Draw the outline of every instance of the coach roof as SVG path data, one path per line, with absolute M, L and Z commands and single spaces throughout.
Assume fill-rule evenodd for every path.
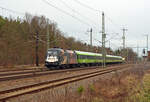
M 98 56 L 102 56 L 102 54 L 95 53 L 89 52 L 78 51 L 74 51 L 78 54 L 81 55 L 85 55 Z
M 75 51 L 76 53 L 80 55 L 84 55 L 97 56 L 102 56 L 102 54 L 89 52 L 77 51 Z M 123 58 L 120 56 L 108 55 L 105 56 L 108 57 L 112 57 L 119 58 Z

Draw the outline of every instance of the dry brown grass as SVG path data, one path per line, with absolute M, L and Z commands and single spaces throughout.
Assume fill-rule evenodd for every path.
M 71 100 L 68 100 L 67 95 L 67 97 L 63 97 L 70 102 L 126 102 L 128 98 L 128 101 L 130 101 L 130 97 L 134 95 L 135 93 L 139 93 L 138 87 L 141 83 L 141 80 L 144 74 L 143 73 L 141 69 L 137 68 L 133 69 L 135 70 L 130 70 L 119 73 L 116 72 L 113 76 L 109 78 L 103 79 L 102 78 L 97 81 L 93 84 L 93 88 L 89 85 L 88 89 L 84 89 L 86 90 L 79 96 L 78 94 L 78 97 Z

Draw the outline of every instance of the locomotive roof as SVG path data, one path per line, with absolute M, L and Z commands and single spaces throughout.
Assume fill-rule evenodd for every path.
M 49 48 L 48 51 L 53 50 L 62 50 L 64 49 L 58 48 Z
M 105 55 L 108 57 L 112 57 L 123 58 L 121 56 L 117 56 L 111 55 Z

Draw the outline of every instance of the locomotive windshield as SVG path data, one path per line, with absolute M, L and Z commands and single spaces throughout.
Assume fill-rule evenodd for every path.
M 48 56 L 57 56 L 58 55 L 58 51 L 54 50 L 49 50 L 48 52 Z

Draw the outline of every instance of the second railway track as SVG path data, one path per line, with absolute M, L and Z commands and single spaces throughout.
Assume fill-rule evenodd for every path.
M 43 82 L 39 83 L 26 86 L 16 88 L 8 90 L 0 91 L 0 101 L 4 101 L 10 98 L 16 97 L 22 95 L 30 93 L 32 93 L 43 90 L 59 86 L 70 83 L 78 81 L 92 77 L 102 75 L 108 73 L 110 73 L 114 71 L 119 70 L 130 67 L 128 66 L 129 67 L 125 66 L 121 66 L 123 67 L 114 67 L 109 69 L 105 69 L 93 72 L 86 73 L 78 75 L 67 77 L 54 80 Z
M 36 77 L 41 76 L 53 74 L 60 73 L 68 72 L 75 71 L 83 70 L 94 69 L 101 67 L 99 66 L 93 66 L 95 67 L 80 68 L 69 69 L 59 70 L 39 70 L 25 71 L 26 72 L 20 71 L 18 72 L 17 70 L 17 72 L 3 73 L 0 74 L 0 82 L 5 81 L 14 80 L 26 78 Z M 125 66 L 127 65 L 122 65 Z

